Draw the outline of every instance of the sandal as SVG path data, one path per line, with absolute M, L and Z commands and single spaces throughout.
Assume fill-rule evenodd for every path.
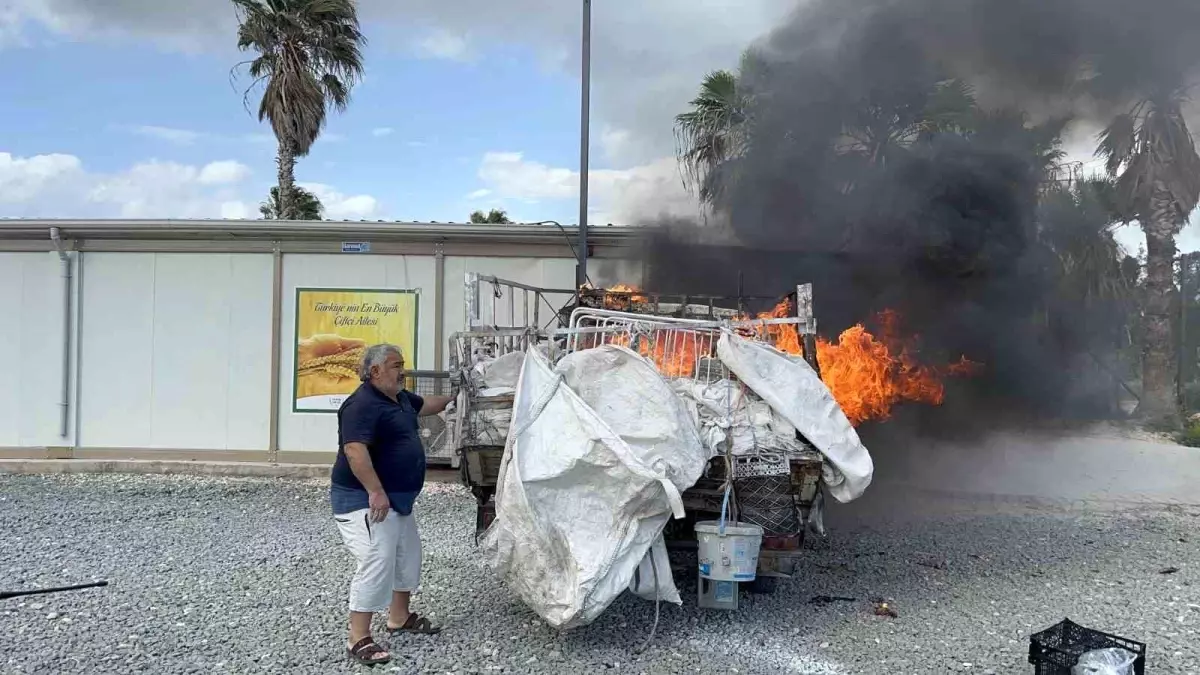
M 440 633 L 442 629 L 441 627 L 435 627 L 427 618 L 420 616 L 415 612 L 410 612 L 404 624 L 398 627 L 387 626 L 387 631 L 394 634 L 403 632 L 433 635 Z
M 363 665 L 372 666 L 390 662 L 391 657 L 386 650 L 377 644 L 371 636 L 367 636 L 348 648 L 349 655 Z M 386 654 L 383 656 L 376 656 L 380 654 Z

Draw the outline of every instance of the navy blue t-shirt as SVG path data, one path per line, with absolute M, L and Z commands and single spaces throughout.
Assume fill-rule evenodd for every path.
M 351 469 L 345 453 L 345 444 L 355 442 L 366 445 L 375 471 L 394 510 L 401 515 L 410 515 L 413 503 L 423 487 L 427 459 L 419 434 L 418 414 L 424 403 L 422 397 L 402 389 L 395 401 L 369 383 L 365 382 L 343 402 L 338 411 L 338 455 L 331 472 L 331 504 L 336 515 L 368 508 L 368 493 Z

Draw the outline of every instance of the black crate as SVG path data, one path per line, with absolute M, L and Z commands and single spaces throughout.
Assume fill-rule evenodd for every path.
M 1138 655 L 1134 664 L 1134 672 L 1138 675 L 1144 675 L 1146 647 L 1144 643 L 1086 628 L 1065 618 L 1061 623 L 1030 636 L 1029 663 L 1035 666 L 1035 675 L 1070 675 L 1070 671 L 1082 654 L 1098 649 L 1111 648 L 1123 648 Z

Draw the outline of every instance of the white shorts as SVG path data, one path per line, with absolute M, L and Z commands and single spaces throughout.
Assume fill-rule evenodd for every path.
M 362 509 L 345 514 L 336 514 L 335 519 L 344 542 L 358 563 L 351 583 L 349 597 L 350 610 L 356 612 L 381 612 L 389 607 L 393 591 L 414 591 L 418 589 L 422 562 L 422 548 L 415 515 L 402 516 L 390 508 L 383 522 L 370 522 L 370 509 Z

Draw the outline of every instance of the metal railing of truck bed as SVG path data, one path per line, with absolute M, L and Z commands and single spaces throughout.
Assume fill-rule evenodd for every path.
M 661 374 L 668 377 L 688 377 L 709 382 L 713 376 L 716 343 L 722 330 L 731 330 L 745 337 L 769 344 L 778 344 L 780 333 L 789 332 L 795 336 L 796 347 L 801 349 L 804 337 L 811 334 L 811 323 L 800 317 L 726 320 L 714 321 L 654 316 L 606 310 L 579 308 L 572 313 L 568 327 L 549 333 L 556 341 L 561 343 L 565 353 L 606 345 L 627 347 L 654 362 Z
M 488 275 L 467 272 L 464 286 L 465 322 L 466 330 L 525 328 L 546 329 L 558 321 L 559 307 L 575 301 L 579 293 L 570 289 L 541 288 Z M 555 305 L 554 300 L 559 300 L 559 305 Z

